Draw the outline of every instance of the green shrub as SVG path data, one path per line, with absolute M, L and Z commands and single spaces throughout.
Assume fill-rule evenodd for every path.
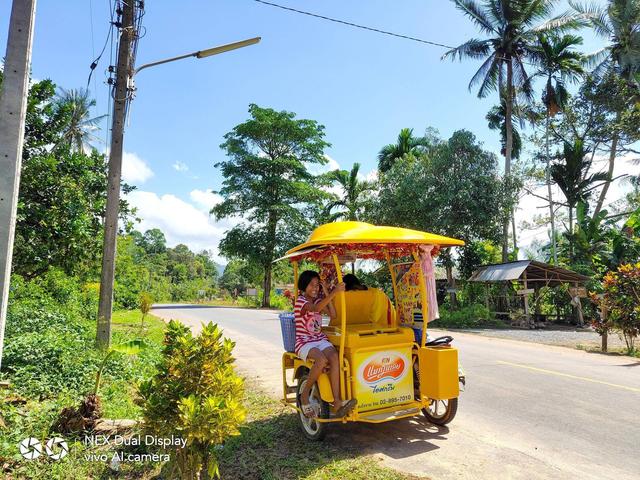
M 601 299 L 594 295 L 592 299 L 608 312 L 608 319 L 613 328 L 621 332 L 625 341 L 628 355 L 634 355 L 636 351 L 635 344 L 636 339 L 640 333 L 640 262 L 635 264 L 628 264 L 620 265 L 616 271 L 609 271 L 604 277 L 602 284 L 603 295 Z
M 278 295 L 272 292 L 270 298 L 270 303 L 271 307 L 280 310 L 284 310 L 288 311 L 292 310 L 293 306 L 291 300 L 282 295 Z
M 9 375 L 17 391 L 30 397 L 40 398 L 51 397 L 61 391 L 80 389 L 90 384 L 91 372 L 87 371 L 87 360 L 85 352 L 90 341 L 90 331 L 88 327 L 54 310 L 42 309 L 32 309 L 29 302 L 10 309 L 7 320 L 5 347 L 3 358 L 3 371 Z
M 174 435 L 186 439 L 187 445 L 184 449 L 177 448 L 166 468 L 168 478 L 190 479 L 195 478 L 207 479 L 218 475 L 218 466 L 215 454 L 215 445 L 221 445 L 228 436 L 238 434 L 238 426 L 244 421 L 245 411 L 241 401 L 243 393 L 243 381 L 234 373 L 232 353 L 234 343 L 228 339 L 223 339 L 221 330 L 211 323 L 205 326 L 199 336 L 193 337 L 190 330 L 179 322 L 171 321 L 167 328 L 162 358 L 158 366 L 158 372 L 153 378 L 142 383 L 140 389 L 143 405 L 145 428 L 152 434 L 163 437 Z
M 437 327 L 466 328 L 471 328 L 485 326 L 493 320 L 492 314 L 484 305 L 478 304 L 474 304 L 469 306 L 463 307 L 457 310 L 450 310 L 444 307 L 440 307 L 440 319 L 433 324 Z

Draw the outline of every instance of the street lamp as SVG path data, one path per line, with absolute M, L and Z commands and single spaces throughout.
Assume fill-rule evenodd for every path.
M 195 57 L 199 59 L 222 53 L 241 48 L 259 43 L 262 37 L 256 37 L 250 39 L 223 45 L 178 56 L 142 65 L 134 71 L 134 75 L 140 72 L 142 70 L 154 66 L 171 62 L 182 59 L 191 57 Z
M 135 2 L 125 2 L 123 10 L 123 24 L 117 64 L 111 141 L 108 170 L 108 184 L 104 228 L 104 237 L 96 341 L 99 348 L 106 348 L 110 345 L 116 247 L 117 239 L 124 130 L 127 103 L 132 89 L 131 80 L 137 73 L 146 68 L 190 57 L 203 58 L 256 44 L 260 41 L 260 37 L 253 38 L 186 54 L 146 64 L 132 71 L 131 44 L 135 38 L 133 22 Z

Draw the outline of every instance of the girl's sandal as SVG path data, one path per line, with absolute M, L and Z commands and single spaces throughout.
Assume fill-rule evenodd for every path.
M 345 416 L 353 410 L 357 404 L 357 400 L 355 399 L 350 399 L 342 404 L 334 414 L 334 418 L 341 418 Z
M 303 415 L 308 418 L 316 418 L 317 416 L 315 411 L 311 405 L 309 404 L 302 404 L 301 406 Z

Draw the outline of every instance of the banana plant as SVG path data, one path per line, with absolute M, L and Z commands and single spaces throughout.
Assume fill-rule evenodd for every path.
M 116 353 L 120 353 L 128 355 L 137 355 L 148 348 L 148 344 L 141 339 L 135 339 L 128 342 L 112 346 L 107 352 L 100 365 L 97 372 L 95 386 L 92 393 L 95 397 L 98 393 L 103 372 L 110 358 Z

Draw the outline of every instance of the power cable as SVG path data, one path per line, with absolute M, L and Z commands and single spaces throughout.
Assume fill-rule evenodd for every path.
M 358 24 L 326 16 L 281 5 L 263 0 L 254 0 L 255 2 L 292 12 L 348 26 L 374 32 L 390 36 L 413 41 L 420 43 L 443 48 L 452 49 L 457 48 L 452 46 L 419 38 L 387 31 L 376 28 Z M 520 62 L 528 65 L 535 66 L 534 64 L 519 60 Z M 499 56 L 495 56 L 498 58 L 506 61 L 507 58 Z
M 405 39 L 421 43 L 444 48 L 451 49 L 456 48 L 451 46 L 402 34 L 400 34 L 362 25 L 313 13 L 273 3 L 263 0 L 254 0 L 255 2 L 285 10 L 291 11 L 296 13 L 313 17 L 341 24 L 386 35 Z

